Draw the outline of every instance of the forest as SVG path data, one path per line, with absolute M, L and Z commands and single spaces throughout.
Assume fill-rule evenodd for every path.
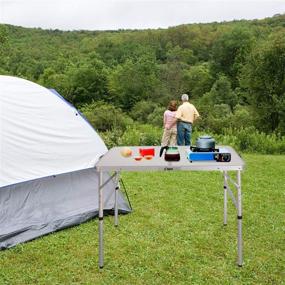
M 181 94 L 187 93 L 202 117 L 194 127 L 194 137 L 202 133 L 212 134 L 219 143 L 227 143 L 243 151 L 266 153 L 285 153 L 285 14 L 279 14 L 269 18 L 258 20 L 243 20 L 217 23 L 180 25 L 163 29 L 101 31 L 73 31 L 45 30 L 38 28 L 26 28 L 4 24 L 0 24 L 0 74 L 18 76 L 57 90 L 65 99 L 75 105 L 101 134 L 107 146 L 120 145 L 155 145 L 160 144 L 163 114 L 170 100 L 180 100 Z

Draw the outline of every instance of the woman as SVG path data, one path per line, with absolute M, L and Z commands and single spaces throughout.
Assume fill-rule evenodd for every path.
M 169 109 L 164 112 L 164 131 L 163 133 L 161 145 L 164 146 L 172 146 L 177 144 L 177 133 L 176 118 L 175 118 L 177 107 L 177 103 L 175 100 L 171 100 L 173 101 L 170 101 L 168 108 Z

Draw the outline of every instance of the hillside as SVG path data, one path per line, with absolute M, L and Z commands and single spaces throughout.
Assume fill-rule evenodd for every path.
M 204 119 L 197 124 L 197 129 L 225 135 L 229 129 L 240 130 L 249 128 L 248 133 L 261 132 L 279 137 L 285 135 L 285 14 L 261 20 L 247 20 L 218 23 L 183 25 L 166 29 L 103 31 L 70 31 L 31 29 L 0 24 L 0 40 L 1 44 L 0 73 L 13 75 L 26 78 L 47 87 L 55 88 L 68 100 L 82 110 L 97 129 L 103 132 L 119 129 L 123 132 L 132 122 L 161 127 L 161 117 L 169 101 L 174 99 L 179 101 L 181 93 L 188 93 Z M 93 114 L 101 112 L 101 117 L 94 118 Z M 117 114 L 116 120 L 109 114 L 113 112 Z

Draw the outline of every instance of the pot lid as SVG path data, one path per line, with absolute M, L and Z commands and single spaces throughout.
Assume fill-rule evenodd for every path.
M 208 135 L 204 135 L 202 136 L 201 136 L 197 139 L 212 139 L 212 137 Z

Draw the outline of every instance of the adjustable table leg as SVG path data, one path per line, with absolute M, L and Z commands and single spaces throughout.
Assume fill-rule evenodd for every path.
M 241 181 L 241 172 L 242 171 L 238 170 L 237 175 L 237 198 L 237 214 L 238 232 L 238 266 L 240 266 L 241 267 L 243 263 L 242 248 L 242 200 Z
M 228 184 L 227 179 L 227 172 L 225 171 L 223 171 L 224 183 L 224 221 L 223 223 L 225 227 L 227 224 L 227 189 L 228 185 L 227 182 Z
M 98 193 L 99 191 L 99 268 L 103 268 L 104 264 L 104 255 L 103 232 L 103 186 L 102 188 L 103 180 L 103 175 L 102 171 L 99 171 L 99 177 L 98 181 L 99 187 Z

